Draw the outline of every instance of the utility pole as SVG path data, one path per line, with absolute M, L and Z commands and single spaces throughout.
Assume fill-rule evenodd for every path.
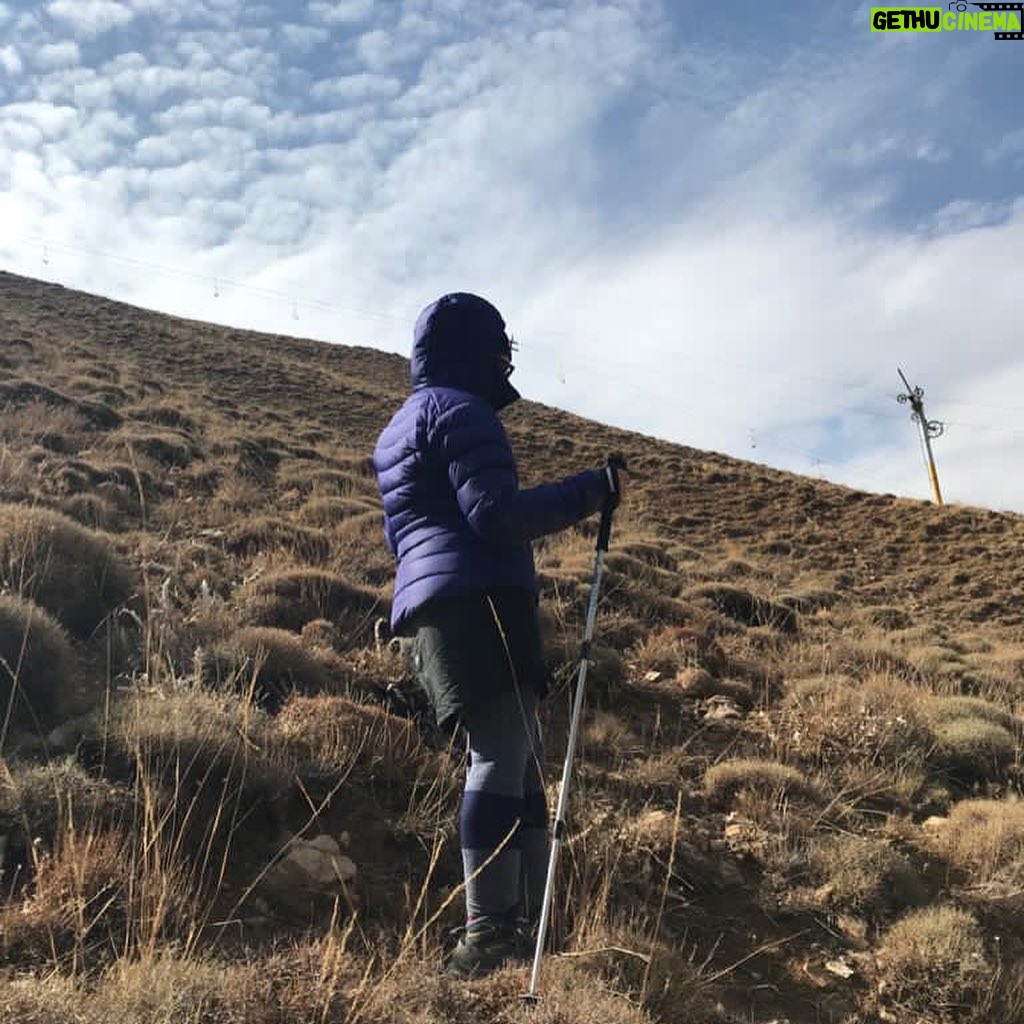
M 899 375 L 907 389 L 906 393 L 898 395 L 897 399 L 900 404 L 910 404 L 912 411 L 912 420 L 919 426 L 926 455 L 927 467 L 936 505 L 942 507 L 943 503 L 931 443 L 931 439 L 940 437 L 944 432 L 944 424 L 939 421 L 929 421 L 926 416 L 923 403 L 924 393 L 922 387 L 911 387 L 902 370 L 898 368 Z

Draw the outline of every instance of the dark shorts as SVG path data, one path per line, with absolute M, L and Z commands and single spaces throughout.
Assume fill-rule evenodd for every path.
M 447 731 L 456 727 L 463 715 L 497 695 L 513 691 L 514 687 L 528 688 L 541 697 L 548 693 L 549 679 L 544 656 L 535 594 L 523 589 L 507 588 L 430 601 L 412 615 L 403 631 L 412 637 L 411 658 L 416 677 L 430 699 L 438 726 Z

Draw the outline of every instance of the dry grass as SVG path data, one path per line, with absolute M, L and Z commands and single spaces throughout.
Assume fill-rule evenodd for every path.
M 337 772 L 359 762 L 370 774 L 411 779 L 431 755 L 414 723 L 390 714 L 383 709 L 367 706 L 343 697 L 294 698 L 284 709 L 277 722 L 277 729 L 291 750 L 301 752 L 301 757 L 321 770 Z
M 0 573 L 7 587 L 42 606 L 76 636 L 89 636 L 113 609 L 127 601 L 134 589 L 130 573 L 115 554 L 104 537 L 53 511 L 39 507 L 9 504 L 0 506 Z
M 260 576 L 246 587 L 240 598 L 243 607 L 254 624 L 298 631 L 310 621 L 326 619 L 337 624 L 339 631 L 346 639 L 346 646 L 363 646 L 372 635 L 373 617 L 386 613 L 386 605 L 376 592 L 359 586 L 340 576 L 312 569 L 297 569 L 272 572 Z
M 904 910 L 922 905 L 927 900 L 927 892 L 920 875 L 908 859 L 884 841 L 863 836 L 841 835 L 824 838 L 810 845 L 809 861 L 820 885 L 816 896 L 825 905 L 833 909 L 855 914 L 873 922 L 880 921 Z
M 939 698 L 927 704 L 924 714 L 934 738 L 933 758 L 937 764 L 957 778 L 969 782 L 1001 778 L 1016 757 L 1017 749 L 1013 718 L 1003 710 L 983 700 L 962 698 Z
M 992 885 L 1005 894 L 1024 897 L 1024 804 L 1014 800 L 997 800 L 975 799 L 960 802 L 952 809 L 947 823 L 935 836 L 935 847 L 971 886 L 985 887 Z
M 286 520 L 265 516 L 235 523 L 227 529 L 224 541 L 225 548 L 230 554 L 249 559 L 260 553 L 273 554 L 278 551 L 302 562 L 318 564 L 326 560 L 330 552 L 330 541 L 322 532 Z
M 262 708 L 275 712 L 293 693 L 314 694 L 331 689 L 334 678 L 332 667 L 325 659 L 309 649 L 292 633 L 285 630 L 263 627 L 250 627 L 236 632 L 226 642 L 216 645 L 204 655 L 202 670 L 203 680 L 219 689 L 230 689 L 250 697 Z
M 0 723 L 0 752 L 10 727 L 44 732 L 73 709 L 80 700 L 75 655 L 62 629 L 45 611 L 32 602 L 17 597 L 0 595 Z
M 820 791 L 813 781 L 796 768 L 773 761 L 761 759 L 737 759 L 716 764 L 708 769 L 704 778 L 705 792 L 712 801 L 726 803 L 743 792 L 751 792 L 762 796 L 795 798 L 816 801 L 821 799 Z
M 462 768 L 459 751 L 435 752 L 413 724 L 358 700 L 410 682 L 407 669 L 375 646 L 374 619 L 386 615 L 394 562 L 382 547 L 380 503 L 367 454 L 408 385 L 408 365 L 393 355 L 185 323 L 0 274 L 0 464 L 4 605 L 34 595 L 73 636 L 75 690 L 94 695 L 89 716 L 14 748 L 0 794 L 0 840 L 7 872 L 0 908 L 9 971 L 0 981 L 0 1018 L 40 1024 L 250 1024 L 467 1024 L 481 1020 L 551 1024 L 691 1024 L 695 1021 L 874 1020 L 882 1009 L 907 1022 L 1021 1022 L 1020 882 L 1018 716 L 1024 708 L 1024 567 L 1006 554 L 1024 543 L 1021 518 L 858 493 L 604 427 L 524 402 L 503 415 L 528 486 L 565 475 L 621 450 L 636 469 L 632 499 L 619 514 L 604 581 L 583 735 L 556 893 L 551 949 L 570 955 L 545 961 L 540 1006 L 521 1008 L 522 971 L 467 986 L 437 973 L 443 929 L 458 917 L 460 867 L 455 826 Z M 548 648 L 557 685 L 545 711 L 553 802 L 593 560 L 594 521 L 537 544 Z M 285 912 L 259 883 L 293 836 L 350 834 L 356 891 Z M 811 983 L 826 954 L 856 963 L 864 981 Z M 216 663 L 242 694 L 203 692 L 203 668 Z M 251 706 L 258 685 L 285 701 L 277 718 Z M 141 596 L 108 628 L 95 628 L 137 588 Z M 102 564 L 120 588 L 107 593 L 92 571 Z M 925 912 L 883 927 L 922 898 Z M 914 823 L 948 812 L 946 827 Z
M 980 925 L 970 913 L 952 906 L 935 906 L 912 912 L 892 926 L 883 937 L 876 958 L 876 980 L 883 1003 L 903 1015 L 914 1015 L 913 1019 L 922 1021 L 985 1020 L 977 1011 L 996 980 L 996 969 L 990 960 Z

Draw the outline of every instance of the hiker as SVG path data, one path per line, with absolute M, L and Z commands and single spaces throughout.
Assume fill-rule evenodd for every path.
M 438 726 L 452 734 L 461 727 L 468 738 L 469 762 L 460 812 L 460 838 L 465 879 L 466 926 L 446 968 L 457 977 L 478 977 L 524 955 L 542 901 L 548 854 L 548 815 L 543 783 L 538 706 L 548 687 L 538 615 L 532 539 L 565 529 L 620 498 L 628 478 L 616 465 L 586 471 L 555 483 L 519 490 L 516 464 L 498 413 L 520 397 L 509 382 L 515 345 L 498 310 L 482 297 L 453 292 L 428 305 L 416 320 L 411 364 L 412 392 L 379 437 L 373 458 L 384 507 L 386 544 L 398 561 L 391 620 L 393 634 L 408 637 L 416 677 L 429 697 Z

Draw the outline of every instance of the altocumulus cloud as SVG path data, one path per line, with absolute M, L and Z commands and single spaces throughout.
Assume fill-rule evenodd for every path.
M 65 22 L 77 33 L 87 36 L 96 36 L 112 28 L 126 24 L 133 19 L 134 13 L 131 8 L 114 0 L 54 0 L 45 5 L 46 13 L 56 20 Z
M 642 1 L 415 0 L 248 4 L 233 0 L 54 0 L 30 14 L 0 3 L 0 222 L 0 257 L 7 266 L 182 314 L 405 351 L 411 319 L 423 303 L 451 287 L 478 289 L 499 302 L 522 341 L 519 376 L 530 396 L 636 429 L 873 489 L 928 495 L 909 419 L 895 403 L 897 359 L 928 388 L 931 412 L 951 422 L 938 454 L 950 498 L 1024 509 L 1024 483 L 1006 470 L 1022 439 L 1006 426 L 999 410 L 1018 407 L 1023 363 L 1015 333 L 1015 295 L 1024 292 L 1024 215 L 1013 169 L 1020 159 L 1019 130 L 988 101 L 987 78 L 1011 65 L 1009 51 L 933 40 L 879 40 L 841 16 L 795 0 L 789 38 L 761 6 L 740 3 L 748 32 L 715 31 L 694 6 Z

